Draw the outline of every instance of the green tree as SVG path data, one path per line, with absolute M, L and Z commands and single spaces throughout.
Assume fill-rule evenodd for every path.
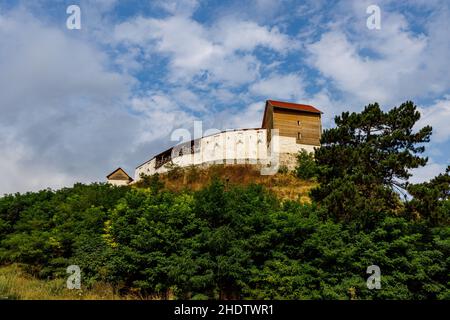
M 108 212 L 126 192 L 129 188 L 123 187 L 115 187 L 108 184 L 94 184 L 88 185 L 76 184 L 71 188 L 66 188 L 56 191 L 46 190 L 35 193 L 18 194 L 0 198 L 0 219 L 5 222 L 4 234 L 0 239 L 0 261 L 4 263 L 18 262 L 27 265 L 27 270 L 38 276 L 45 277 L 65 275 L 65 269 L 74 261 L 82 267 L 86 278 L 97 275 L 99 270 L 88 267 L 94 263 L 89 256 L 90 252 L 97 252 L 96 258 L 100 261 L 102 257 L 99 252 L 104 252 L 94 240 L 99 238 L 103 231 L 104 222 L 107 218 Z M 87 241 L 91 245 L 84 245 Z M 77 257 L 78 253 L 83 254 Z
M 295 175 L 299 178 L 306 180 L 309 180 L 314 178 L 317 177 L 317 166 L 314 158 L 314 154 L 310 153 L 305 150 L 301 150 L 297 155 L 297 165 L 295 169 Z
M 409 193 L 414 197 L 408 204 L 408 208 L 411 212 L 419 214 L 423 218 L 427 220 L 434 225 L 442 224 L 450 222 L 450 166 L 448 166 L 445 173 L 441 174 L 427 182 L 407 186 Z
M 146 175 L 142 173 L 140 177 L 141 177 L 141 180 L 137 182 L 137 186 L 141 188 L 149 188 L 153 192 L 151 193 L 156 195 L 156 194 L 162 190 L 165 186 L 165 185 L 163 181 L 162 182 L 158 173 L 156 173 L 152 175 Z
M 410 176 L 409 170 L 426 164 L 427 158 L 419 156 L 424 150 L 423 143 L 429 142 L 432 130 L 429 125 L 413 133 L 413 127 L 421 116 L 413 102 L 408 101 L 386 112 L 382 111 L 377 103 L 368 105 L 361 113 L 353 113 L 345 112 L 335 118 L 336 128 L 325 130 L 321 139 L 322 148 L 316 150 L 315 157 L 320 169 L 319 180 L 320 186 L 313 190 L 311 194 L 313 199 L 325 205 L 333 217 L 349 220 L 356 217 L 361 218 L 364 225 L 372 224 L 375 219 L 382 218 L 383 214 L 396 211 L 399 206 L 399 196 L 395 191 L 404 192 L 407 186 L 407 181 Z

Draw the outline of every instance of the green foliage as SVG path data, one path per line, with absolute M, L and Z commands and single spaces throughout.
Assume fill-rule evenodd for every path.
M 419 156 L 425 150 L 422 144 L 429 141 L 432 128 L 427 126 L 414 133 L 412 129 L 414 125 L 420 118 L 420 114 L 413 102 L 407 102 L 386 112 L 382 111 L 377 103 L 368 105 L 361 113 L 353 113 L 345 112 L 335 118 L 336 128 L 325 130 L 321 139 L 322 146 L 314 152 L 319 169 L 319 186 L 311 192 L 313 199 L 327 207 L 330 215 L 335 218 L 347 220 L 359 217 L 372 217 L 363 223 L 372 223 L 376 220 L 382 219 L 385 213 L 393 213 L 399 208 L 399 199 L 397 191 L 404 192 L 407 185 L 407 180 L 410 176 L 409 170 L 426 164 L 427 159 Z
M 138 289 L 142 295 L 158 295 L 164 299 L 173 294 L 176 298 L 197 299 L 238 298 L 255 299 L 449 299 L 450 230 L 448 226 L 438 226 L 385 214 L 369 232 L 359 231 L 351 224 L 330 220 L 326 208 L 289 201 L 281 203 L 259 185 L 241 186 L 226 185 L 216 178 L 209 186 L 196 192 L 171 193 L 157 188 L 119 188 L 106 185 L 77 186 L 55 192 L 49 191 L 0 198 L 1 218 L 7 227 L 0 243 L 2 262 L 19 262 L 26 266 L 27 270 L 43 277 L 66 277 L 65 268 L 71 264 L 79 264 L 83 273 L 83 285 L 92 285 L 98 280 L 112 282 L 121 293 Z M 382 274 L 382 290 L 370 290 L 366 287 L 367 267 L 373 264 L 380 266 Z
M 297 165 L 295 169 L 295 174 L 298 178 L 306 180 L 310 180 L 317 177 L 318 169 L 314 159 L 314 155 L 313 153 L 309 153 L 305 150 L 301 150 L 297 155 Z
M 5 222 L 7 232 L 0 239 L 0 262 L 5 263 L 18 262 L 26 264 L 29 272 L 42 277 L 65 275 L 65 269 L 73 261 L 80 260 L 77 256 L 77 251 L 87 255 L 91 251 L 99 251 L 97 246 L 87 244 L 83 250 L 79 248 L 87 241 L 92 241 L 102 233 L 104 221 L 108 211 L 116 205 L 118 199 L 122 198 L 128 189 L 123 187 L 115 187 L 104 184 L 93 184 L 89 186 L 77 184 L 72 188 L 65 188 L 55 192 L 48 190 L 33 193 L 10 195 L 0 198 L 0 219 Z M 87 277 L 98 274 L 97 270 L 92 270 L 87 266 L 85 269 Z M 86 266 L 80 262 L 82 268 Z
M 163 166 L 167 169 L 168 169 L 167 174 L 168 179 L 171 180 L 176 180 L 182 177 L 184 173 L 184 169 L 179 166 L 171 161 Z
M 426 219 L 434 225 L 443 224 L 448 224 L 450 221 L 450 166 L 448 166 L 445 173 L 441 174 L 427 182 L 409 186 L 408 191 L 414 198 L 409 202 L 408 207 L 410 211 L 418 213 L 422 217 Z
M 285 174 L 289 173 L 289 168 L 285 165 L 280 165 L 278 171 L 279 174 Z
M 191 165 L 187 168 L 186 176 L 187 180 L 187 183 L 191 183 L 198 182 L 200 179 L 200 171 L 198 167 L 199 166 Z
M 157 194 L 159 191 L 163 189 L 165 185 L 163 181 L 162 182 L 158 173 L 156 173 L 152 175 L 147 175 L 141 174 L 141 178 L 142 179 L 137 182 L 137 186 L 141 188 L 148 188 L 151 190 L 152 194 Z
M 444 232 L 444 229 L 434 231 L 419 225 L 411 224 L 401 218 L 385 218 L 378 228 L 369 233 L 360 232 L 356 233 L 347 225 L 330 221 L 321 222 L 315 215 L 301 215 L 301 210 L 288 220 L 290 232 L 286 229 L 286 221 L 281 225 L 278 234 L 290 234 L 295 230 L 304 237 L 295 237 L 297 243 L 291 246 L 297 250 L 286 250 L 285 243 L 272 240 L 276 244 L 272 249 L 273 255 L 265 261 L 262 267 L 253 267 L 251 281 L 247 291 L 252 297 L 261 299 L 433 299 L 445 297 L 448 292 L 448 248 L 439 244 L 440 238 L 435 233 Z M 375 264 L 380 266 L 382 274 L 382 290 L 369 290 L 366 286 L 366 280 L 368 276 L 365 272 L 368 266 Z M 275 224 L 281 224 L 278 219 Z

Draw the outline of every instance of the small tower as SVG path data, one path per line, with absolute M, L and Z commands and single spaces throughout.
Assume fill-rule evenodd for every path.
M 278 130 L 280 149 L 280 163 L 286 166 L 291 170 L 295 169 L 296 161 L 296 156 L 300 150 L 304 150 L 308 152 L 314 152 L 314 149 L 320 147 L 320 140 L 322 131 L 321 118 L 322 112 L 314 107 L 309 105 L 270 100 L 267 99 L 262 124 L 262 128 L 267 130 L 267 141 L 270 142 L 271 136 L 271 131 L 275 129 Z
M 123 169 L 119 167 L 107 176 L 107 182 L 113 185 L 118 186 L 122 186 L 130 184 L 133 180 Z
M 321 116 L 322 112 L 314 107 L 309 105 L 284 102 L 271 100 L 267 100 L 266 103 L 262 124 L 262 128 L 267 129 L 269 137 L 272 129 L 279 129 L 279 135 L 285 139 L 290 137 L 294 143 L 298 145 L 320 146 L 320 140 L 322 128 L 321 125 Z M 291 150 L 282 150 L 285 152 L 290 152 Z

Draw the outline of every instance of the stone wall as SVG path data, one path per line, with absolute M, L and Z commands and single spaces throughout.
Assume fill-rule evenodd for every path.
M 190 165 L 211 164 L 264 164 L 267 160 L 267 131 L 264 129 L 249 129 L 245 130 L 239 130 L 227 131 L 201 138 L 196 142 L 198 145 L 198 152 L 180 155 L 180 148 L 174 147 L 172 154 L 172 163 L 181 167 L 186 167 Z M 155 169 L 156 162 L 154 158 L 149 161 L 136 168 L 135 175 L 135 179 L 139 180 L 140 174 L 151 175 L 155 173 L 162 173 L 168 170 L 164 165 Z
M 246 130 L 239 130 L 227 131 L 219 133 L 199 139 L 195 148 L 198 152 L 191 154 L 190 150 L 180 155 L 180 148 L 174 147 L 172 153 L 172 164 L 182 167 L 193 165 L 228 164 L 247 164 L 264 165 L 269 163 L 267 145 L 267 133 L 266 129 L 248 129 Z M 289 170 L 295 169 L 296 163 L 296 156 L 300 150 L 304 149 L 309 152 L 314 152 L 315 146 L 307 145 L 297 144 L 295 138 L 279 136 L 279 157 L 281 166 L 287 166 Z M 163 173 L 169 171 L 165 165 L 155 168 L 157 159 L 153 158 L 135 169 L 135 180 L 138 181 L 142 173 L 146 175 L 151 175 L 155 173 Z

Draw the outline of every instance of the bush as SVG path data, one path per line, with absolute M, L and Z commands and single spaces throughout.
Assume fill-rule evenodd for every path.
M 184 169 L 177 165 L 172 162 L 169 163 L 164 166 L 168 169 L 167 176 L 169 180 L 177 180 L 183 177 L 184 173 Z
M 159 191 L 163 189 L 165 185 L 163 181 L 162 182 L 158 173 L 156 173 L 150 176 L 148 175 L 141 174 L 141 178 L 136 184 L 137 187 L 144 188 L 149 188 L 151 189 L 153 194 L 157 194 Z
M 297 155 L 297 165 L 295 169 L 295 174 L 298 178 L 306 180 L 310 180 L 316 177 L 317 175 L 317 166 L 315 162 L 313 153 L 309 153 L 305 150 L 301 150 Z
M 187 174 L 187 182 L 189 183 L 193 183 L 199 181 L 200 177 L 200 171 L 198 167 L 199 166 L 191 165 L 187 168 L 186 176 Z
M 278 173 L 281 174 L 287 174 L 289 171 L 288 167 L 285 165 L 280 165 L 279 170 L 278 168 Z

